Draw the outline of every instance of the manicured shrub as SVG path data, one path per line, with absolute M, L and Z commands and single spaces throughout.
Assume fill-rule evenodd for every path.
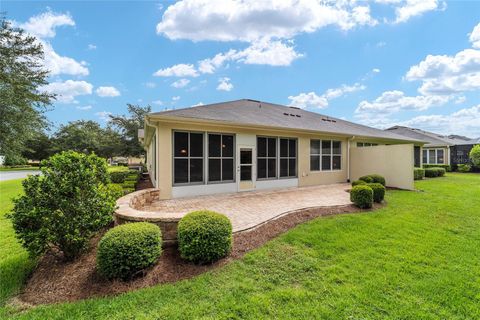
M 433 178 L 436 177 L 440 177 L 445 175 L 445 171 L 447 171 L 443 168 L 437 168 L 433 167 L 435 168 L 426 168 L 425 171 L 425 177 Z
M 431 168 L 444 168 L 446 172 L 451 172 L 451 167 L 450 165 L 434 164 L 424 164 L 422 165 L 424 169 Z
M 128 223 L 115 227 L 107 232 L 99 242 L 97 254 L 97 268 L 100 274 L 109 279 L 119 278 L 125 280 L 131 278 L 152 265 L 157 261 L 161 254 L 162 250 L 162 241 L 161 230 L 157 225 L 146 222 L 138 222 L 134 223 Z
M 359 185 L 365 185 L 368 183 L 362 180 L 356 180 L 352 182 L 352 187 Z
M 363 181 L 367 183 L 372 183 L 374 182 L 372 177 L 369 175 L 365 175 L 367 176 L 363 176 L 358 179 L 362 181 Z
M 63 252 L 65 259 L 70 260 L 78 256 L 88 245 L 90 238 L 103 227 L 111 222 L 116 200 L 114 195 L 107 186 L 110 182 L 105 159 L 100 158 L 93 154 L 89 155 L 69 151 L 54 155 L 41 163 L 41 175 L 33 175 L 23 181 L 24 194 L 14 200 L 14 209 L 9 215 L 12 221 L 16 236 L 31 255 L 36 256 L 40 255 L 53 246 Z
M 131 193 L 135 191 L 135 188 L 134 188 L 126 187 L 128 188 L 123 188 L 123 194 L 125 195 Z
M 121 184 L 118 184 L 112 183 L 108 185 L 108 188 L 114 197 L 116 200 L 124 195 L 124 191 Z
M 378 183 L 384 186 L 386 185 L 386 181 L 384 177 L 378 174 L 372 174 L 368 175 L 372 178 L 374 184 L 375 183 Z
M 362 209 L 371 208 L 373 205 L 373 192 L 372 188 L 367 185 L 358 185 L 354 187 L 353 187 L 350 192 L 350 200 L 357 206 Z
M 182 258 L 195 263 L 211 263 L 229 254 L 232 246 L 232 225 L 229 219 L 224 215 L 214 212 L 205 210 L 192 212 L 183 217 L 179 222 L 177 232 L 179 250 Z
M 414 168 L 414 180 L 422 180 L 425 176 L 425 170 L 421 168 Z
M 480 166 L 480 144 L 476 145 L 470 150 L 469 157 L 472 162 L 474 166 Z
M 122 183 L 122 187 L 125 188 L 135 188 L 137 183 L 136 181 L 125 181 Z
M 465 172 L 470 172 L 472 170 L 472 166 L 468 164 L 460 164 L 457 166 L 457 170 L 460 172 L 467 173 Z
M 131 181 L 138 182 L 139 178 L 138 175 L 128 175 L 127 177 L 126 175 L 125 181 Z
M 372 189 L 373 193 L 373 201 L 379 203 L 381 203 L 384 199 L 386 189 L 385 188 L 382 184 L 378 183 L 371 183 L 366 185 Z
M 125 181 L 127 174 L 127 172 L 125 171 L 114 171 L 109 173 L 111 181 L 114 183 L 122 183 Z

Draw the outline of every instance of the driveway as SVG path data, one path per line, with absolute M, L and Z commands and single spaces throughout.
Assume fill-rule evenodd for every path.
M 17 171 L 0 171 L 0 181 L 5 181 L 10 180 L 21 179 L 25 178 L 29 175 L 35 174 L 39 174 L 41 172 L 38 170 L 21 170 Z

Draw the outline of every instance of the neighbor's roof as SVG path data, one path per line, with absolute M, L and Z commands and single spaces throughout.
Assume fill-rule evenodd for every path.
M 419 129 L 402 126 L 394 126 L 385 130 L 404 136 L 429 142 L 423 146 L 427 147 L 441 147 L 457 145 L 466 144 L 464 139 L 457 139 L 426 131 Z
M 425 141 L 394 134 L 396 133 L 381 130 L 324 115 L 291 107 L 248 99 L 232 101 L 161 112 L 151 113 L 148 115 L 153 118 L 184 118 L 218 122 L 224 122 L 232 124 L 245 125 L 256 125 L 276 128 L 291 129 L 306 131 L 313 131 L 361 137 L 366 137 L 422 143 Z

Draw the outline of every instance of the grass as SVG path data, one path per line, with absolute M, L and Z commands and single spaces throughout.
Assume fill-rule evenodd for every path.
M 20 194 L 22 190 L 21 179 L 0 182 L 0 271 L 0 306 L 10 296 L 18 292 L 26 277 L 33 267 L 33 261 L 29 259 L 27 253 L 16 240 L 10 221 L 4 215 L 11 210 L 12 206 L 11 198 Z
M 10 168 L 0 167 L 0 172 L 7 171 L 26 171 L 39 170 L 39 167 L 36 167 L 32 166 L 30 167 L 12 168 Z
M 480 174 L 447 174 L 446 177 L 415 182 L 416 186 L 424 192 L 387 191 L 388 206 L 374 212 L 315 219 L 293 229 L 262 247 L 249 253 L 242 259 L 209 273 L 173 284 L 161 285 L 124 294 L 116 297 L 98 298 L 78 302 L 35 307 L 25 312 L 18 312 L 9 307 L 0 310 L 0 316 L 10 316 L 16 319 L 196 319 L 239 318 L 260 319 L 269 318 L 384 319 L 480 319 L 480 212 L 479 208 L 480 186 Z M 17 247 L 10 252 L 16 255 Z

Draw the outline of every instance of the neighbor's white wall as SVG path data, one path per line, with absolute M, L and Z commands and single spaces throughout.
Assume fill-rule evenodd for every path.
M 356 181 L 360 176 L 377 173 L 385 177 L 387 186 L 410 190 L 414 190 L 413 168 L 414 170 L 414 151 L 413 144 L 403 144 L 401 145 L 384 145 L 365 148 L 351 147 L 350 151 L 351 179 Z

